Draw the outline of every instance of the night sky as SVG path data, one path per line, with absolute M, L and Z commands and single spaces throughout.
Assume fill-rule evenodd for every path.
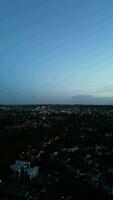
M 113 0 L 0 0 L 0 104 L 56 104 L 78 103 L 87 104 L 113 104 Z

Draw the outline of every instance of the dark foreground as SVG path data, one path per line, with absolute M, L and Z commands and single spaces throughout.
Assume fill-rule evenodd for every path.
M 113 106 L 68 106 L 70 105 L 62 106 L 58 105 L 52 106 L 14 106 L 10 107 L 6 106 L 5 107 L 1 106 L 0 111 L 0 200 L 16 199 L 31 200 L 58 200 L 62 199 L 69 200 L 79 199 L 106 200 L 113 199 Z M 14 165 L 18 161 L 22 163 L 26 162 L 30 164 L 26 169 L 20 165 Z M 28 171 L 37 168 L 39 173 L 29 175 Z M 13 172 L 11 166 L 15 167 Z

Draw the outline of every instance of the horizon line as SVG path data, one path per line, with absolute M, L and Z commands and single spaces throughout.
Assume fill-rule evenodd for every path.
M 59 104 L 55 103 L 57 104 L 53 103 L 49 104 L 51 103 L 45 104 L 47 103 L 43 104 L 14 104 L 10 103 L 8 104 L 0 104 L 0 108 L 2 106 L 47 106 L 56 105 L 60 105 L 64 106 L 62 105 L 76 106 L 113 106 L 113 104 L 72 104 L 70 103 L 71 104 L 63 103 L 60 104 L 58 103 Z

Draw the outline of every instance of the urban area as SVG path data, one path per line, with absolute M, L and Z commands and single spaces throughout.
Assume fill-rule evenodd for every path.
M 60 200 L 90 199 L 95 200 L 109 200 L 113 199 L 113 106 L 61 105 L 41 105 L 19 106 L 2 106 L 0 108 L 0 199 L 3 200 Z

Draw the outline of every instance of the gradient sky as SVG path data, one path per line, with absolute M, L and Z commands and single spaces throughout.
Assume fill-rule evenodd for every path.
M 0 104 L 14 104 L 63 103 L 84 103 L 101 104 L 112 103 L 113 97 L 113 0 L 0 0 Z

